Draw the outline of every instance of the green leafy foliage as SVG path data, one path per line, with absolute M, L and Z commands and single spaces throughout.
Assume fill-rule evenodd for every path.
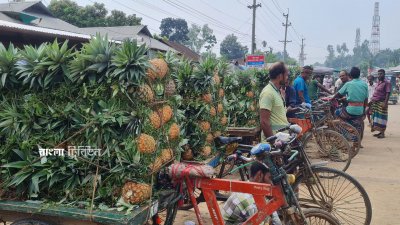
M 13 43 L 9 44 L 8 48 L 6 48 L 1 42 L 0 45 L 0 89 L 5 88 L 11 88 L 17 83 L 16 72 L 15 66 L 14 66 L 17 61 L 19 53 L 17 48 L 14 48 Z

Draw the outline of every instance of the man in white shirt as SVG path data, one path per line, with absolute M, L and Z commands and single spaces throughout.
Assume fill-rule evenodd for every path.
M 374 93 L 376 87 L 376 83 L 374 83 L 374 77 L 371 75 L 370 74 L 367 78 L 368 82 L 368 108 L 366 110 L 367 117 L 369 122 L 368 126 L 371 126 L 371 114 L 370 105 L 371 99 Z
M 333 81 L 332 77 L 330 76 L 332 75 L 329 75 L 325 76 L 323 80 L 323 85 L 326 87 L 324 88 L 330 89 L 332 85 Z

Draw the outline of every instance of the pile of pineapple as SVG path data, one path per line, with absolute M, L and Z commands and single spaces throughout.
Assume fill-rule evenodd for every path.
M 145 45 L 140 46 L 134 41 L 126 41 L 119 45 L 112 43 L 105 37 L 97 36 L 77 50 L 66 43 L 46 43 L 37 47 L 27 46 L 19 50 L 10 44 L 7 48 L 0 44 L 0 179 L 1 199 L 12 195 L 14 199 L 40 199 L 46 201 L 70 203 L 88 207 L 95 189 L 95 207 L 100 206 L 116 207 L 119 200 L 123 199 L 127 203 L 138 204 L 153 195 L 150 184 L 155 173 L 168 163 L 180 156 L 180 146 L 184 137 L 182 129 L 182 121 L 185 114 L 177 107 L 182 105 L 174 79 L 179 61 L 173 53 L 167 53 L 160 57 L 150 60 L 147 55 L 148 50 Z M 93 156 L 73 158 L 53 156 L 39 157 L 39 148 L 63 148 L 67 151 L 69 146 L 90 146 L 101 150 L 101 156 Z

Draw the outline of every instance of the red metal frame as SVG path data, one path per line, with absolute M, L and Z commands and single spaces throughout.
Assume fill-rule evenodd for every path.
M 217 190 L 252 194 L 256 205 L 259 211 L 242 224 L 244 225 L 259 224 L 264 221 L 266 217 L 270 215 L 286 203 L 284 195 L 280 186 L 260 183 L 240 181 L 236 181 L 221 179 L 199 178 L 189 178 L 187 175 L 185 179 L 188 190 L 199 224 L 199 225 L 203 225 L 204 223 L 201 216 L 193 189 L 195 187 L 201 189 L 205 199 L 212 220 L 214 225 L 223 225 L 225 224 L 218 204 L 216 198 L 215 191 Z M 266 197 L 272 197 L 267 203 Z

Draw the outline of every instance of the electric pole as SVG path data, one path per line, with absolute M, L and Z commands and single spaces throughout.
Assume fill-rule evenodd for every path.
M 289 22 L 288 21 L 289 14 L 289 10 L 288 8 L 288 13 L 286 14 L 283 13 L 283 15 L 286 19 L 286 23 L 281 24 L 285 27 L 285 37 L 284 41 L 279 41 L 281 42 L 285 43 L 284 44 L 283 61 L 285 62 L 287 54 L 286 49 L 286 47 L 287 43 L 292 42 L 287 40 L 287 30 L 290 25 L 291 27 L 291 23 Z
M 257 7 L 261 7 L 261 3 L 256 4 L 256 0 L 253 0 L 253 5 L 249 6 L 248 7 L 248 8 L 253 10 L 253 14 L 252 31 L 252 39 L 251 50 L 251 54 L 254 54 L 255 48 L 255 27 L 256 13 L 256 9 Z
M 299 62 L 301 67 L 305 66 L 304 65 L 304 60 L 306 59 L 305 55 L 307 54 L 304 54 L 304 45 L 305 47 L 304 42 L 305 38 L 302 38 L 301 51 L 299 57 Z

